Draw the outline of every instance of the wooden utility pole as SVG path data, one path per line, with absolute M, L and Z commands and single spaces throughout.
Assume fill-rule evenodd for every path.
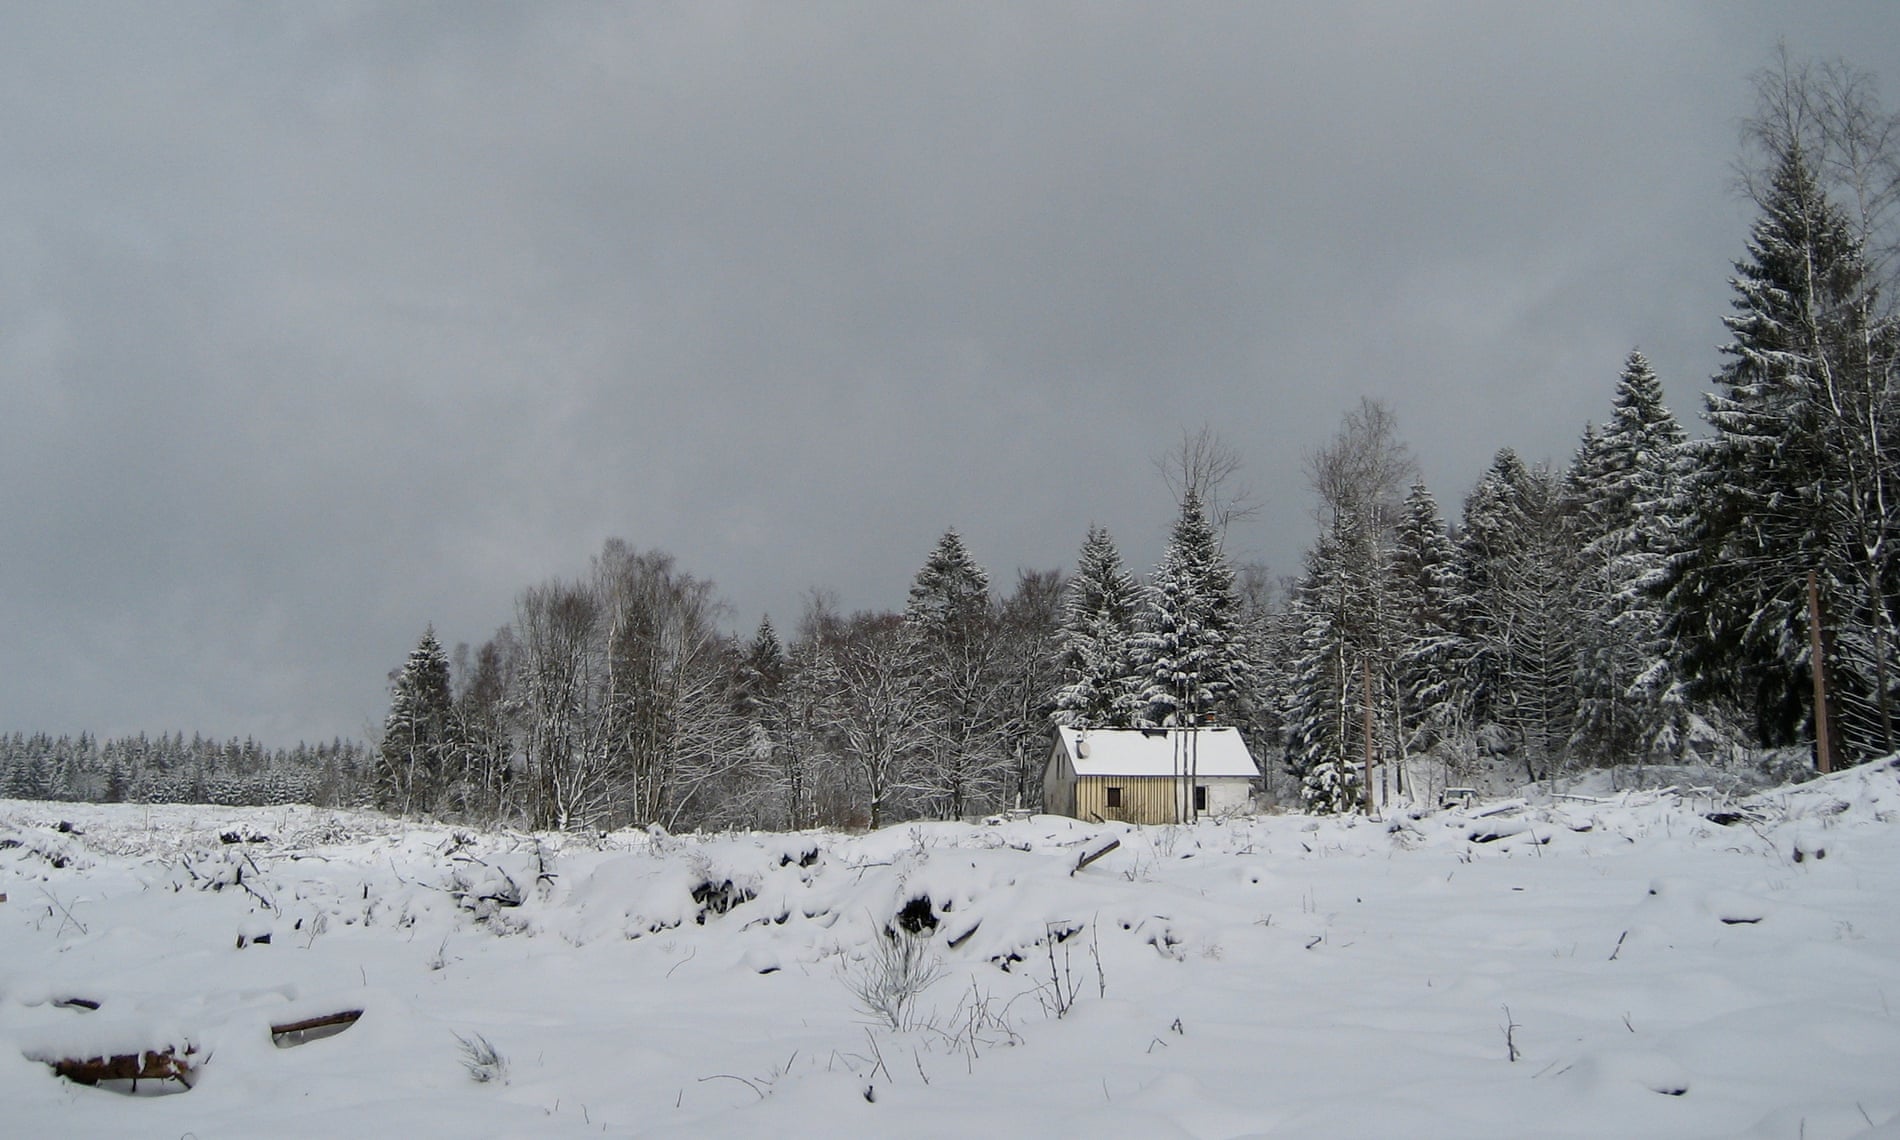
M 1369 817 L 1375 812 L 1373 776 L 1374 756 L 1374 714 L 1371 660 L 1369 655 L 1362 659 L 1364 686 L 1363 709 L 1364 759 L 1364 780 L 1366 813 Z
M 1189 734 L 1187 744 L 1187 765 L 1189 774 L 1187 787 L 1188 801 L 1192 809 L 1192 819 L 1197 822 L 1201 811 L 1200 802 L 1196 799 L 1198 783 L 1198 715 L 1189 713 Z
M 1811 642 L 1811 668 L 1814 690 L 1814 718 L 1816 742 L 1816 758 L 1818 771 L 1823 774 L 1832 772 L 1831 753 L 1820 606 L 1816 571 L 1810 570 L 1807 584 Z

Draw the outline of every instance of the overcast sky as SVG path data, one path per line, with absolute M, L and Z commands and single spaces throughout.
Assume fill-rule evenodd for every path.
M 525 585 L 582 572 L 608 536 L 665 551 L 718 586 L 742 632 L 768 611 L 789 630 L 810 587 L 835 589 L 846 609 L 896 606 L 939 533 L 954 524 L 1004 587 L 1019 567 L 1068 568 L 1091 520 L 1108 526 L 1138 570 L 1158 558 L 1172 508 L 1151 459 L 1206 422 L 1240 453 L 1265 512 L 1230 536 L 1230 553 L 1291 574 L 1313 531 L 1301 464 L 1364 394 L 1387 402 L 1449 512 L 1500 445 L 1563 462 L 1587 420 L 1602 420 L 1624 355 L 1642 346 L 1685 420 L 1699 410 L 1750 215 L 1728 188 L 1748 78 L 1783 36 L 1796 56 L 1841 56 L 1880 75 L 1889 107 L 1900 97 L 1900 3 L 1105 4 L 68 4 L 0 6 L 0 731 L 253 733 L 270 744 L 370 734 L 386 710 L 386 677 L 431 622 L 448 645 L 489 636 Z

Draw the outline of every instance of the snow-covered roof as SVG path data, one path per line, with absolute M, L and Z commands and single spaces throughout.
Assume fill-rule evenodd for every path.
M 1154 730 L 1118 729 L 1078 729 L 1061 726 L 1058 730 L 1059 743 L 1079 776 L 1147 776 L 1170 777 L 1180 774 L 1180 753 L 1188 741 L 1180 739 L 1193 732 L 1194 771 L 1201 777 L 1256 777 L 1260 774 L 1237 729 L 1230 727 Z

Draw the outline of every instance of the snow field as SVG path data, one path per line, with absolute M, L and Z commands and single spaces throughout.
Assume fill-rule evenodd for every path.
M 15 1135 L 598 1135 L 912 1135 L 1833 1137 L 1900 1134 L 1900 776 L 1881 764 L 1731 804 L 1747 817 L 1721 826 L 1697 797 L 1642 795 L 1494 803 L 1385 822 L 1290 815 L 1149 829 L 1042 817 L 995 826 L 911 823 L 860 836 L 820 833 L 693 837 L 631 831 L 599 837 L 481 833 L 310 809 L 0 803 L 0 1090 Z M 903 914 L 941 971 L 897 1029 L 860 1010 L 850 987 Z M 46 1061 L 167 1047 L 190 1048 L 196 1085 L 175 1095 L 129 1096 L 56 1078 Z M 337 1035 L 279 1049 L 270 1027 L 355 1008 L 363 1017 Z M 491 1041 L 506 1070 L 478 1083 L 463 1041 Z M 1112 839 L 1119 848 L 1073 875 L 1078 857 Z

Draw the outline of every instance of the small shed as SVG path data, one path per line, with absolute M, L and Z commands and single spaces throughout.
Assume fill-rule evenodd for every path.
M 1082 729 L 1060 726 L 1044 773 L 1044 810 L 1087 820 L 1115 820 L 1134 823 L 1172 823 L 1203 814 L 1229 814 L 1247 810 L 1261 775 L 1238 730 L 1231 727 L 1148 729 Z

